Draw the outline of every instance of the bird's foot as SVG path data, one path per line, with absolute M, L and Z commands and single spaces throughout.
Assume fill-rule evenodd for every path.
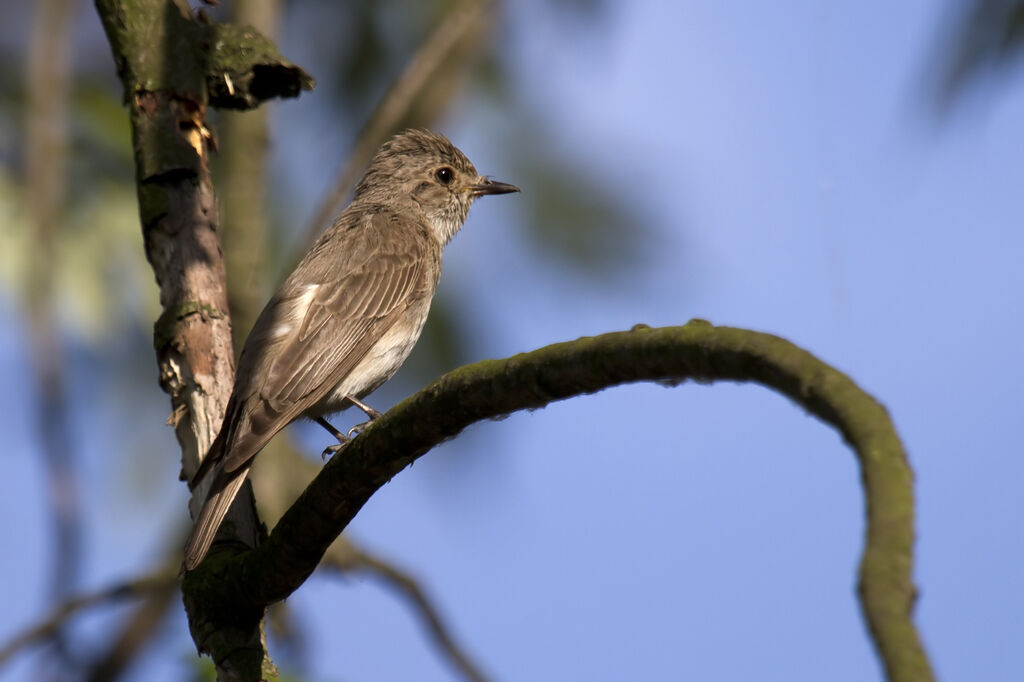
M 358 425 L 353 428 L 359 428 L 364 426 L 371 421 L 383 416 L 382 413 L 369 406 L 352 396 L 346 396 L 347 399 L 366 413 L 370 419 L 369 421 Z
M 371 423 L 382 416 L 383 414 L 352 396 L 346 396 L 346 398 L 359 408 L 365 412 L 370 419 L 352 427 L 347 433 L 348 437 L 351 438 L 355 435 L 357 435 Z
M 349 439 L 360 433 L 369 425 L 373 422 L 375 418 L 358 424 L 349 429 L 347 433 Z
M 322 459 L 325 460 L 330 456 L 336 455 L 351 439 L 339 431 L 322 417 L 318 417 L 314 420 L 322 426 L 338 440 L 338 444 L 328 446 L 322 453 Z
M 322 460 L 325 461 L 330 457 L 332 457 L 342 450 L 348 443 L 350 439 L 346 438 L 344 442 L 340 442 L 329 446 L 324 449 L 322 453 Z

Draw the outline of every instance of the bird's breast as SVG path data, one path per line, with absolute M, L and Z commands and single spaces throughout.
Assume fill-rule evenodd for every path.
M 411 305 L 367 352 L 363 358 L 348 375 L 337 384 L 326 396 L 306 413 L 310 416 L 318 416 L 339 411 L 349 406 L 346 396 L 360 398 L 376 389 L 394 375 L 408 357 L 419 338 L 428 315 L 431 297 L 425 296 Z

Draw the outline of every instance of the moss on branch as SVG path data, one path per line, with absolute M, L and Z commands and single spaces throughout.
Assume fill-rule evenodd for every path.
M 290 595 L 316 567 L 324 552 L 376 490 L 420 456 L 473 423 L 625 383 L 647 381 L 665 383 L 733 381 L 756 382 L 781 393 L 839 431 L 858 457 L 865 491 L 867 515 L 866 543 L 858 577 L 861 602 L 870 632 L 891 681 L 933 680 L 929 663 L 911 617 L 916 592 L 912 582 L 914 530 L 913 477 L 901 443 L 885 408 L 840 372 L 782 338 L 747 330 L 715 326 L 697 319 L 684 326 L 654 329 L 643 327 L 553 345 L 502 360 L 487 360 L 455 370 L 393 408 L 348 445 L 343 456 L 332 459 L 285 515 L 262 547 L 217 563 L 221 579 L 234 580 L 244 575 L 248 605 L 265 606 Z M 216 580 L 203 580 L 203 588 L 221 591 Z
M 128 102 L 136 93 L 161 91 L 188 92 L 193 100 L 206 102 L 214 108 L 253 109 L 267 99 L 293 97 L 314 87 L 314 79 L 300 67 L 285 59 L 270 40 L 251 27 L 205 21 L 191 15 L 186 5 L 164 0 L 97 0 L 97 6 L 113 49 L 118 71 L 125 86 L 125 97 Z

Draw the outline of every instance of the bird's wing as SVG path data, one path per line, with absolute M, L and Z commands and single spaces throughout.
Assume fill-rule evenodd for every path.
M 327 395 L 360 361 L 415 300 L 432 293 L 438 268 L 427 267 L 440 253 L 424 232 L 409 225 L 396 224 L 401 218 L 380 214 L 364 216 L 364 225 L 346 238 L 346 252 L 326 258 L 324 249 L 314 249 L 268 305 L 245 343 L 251 357 L 240 359 L 239 372 L 247 372 L 247 386 L 235 388 L 241 403 L 227 415 L 234 420 L 229 447 L 224 451 L 223 469 L 233 472 L 262 449 L 277 432 Z

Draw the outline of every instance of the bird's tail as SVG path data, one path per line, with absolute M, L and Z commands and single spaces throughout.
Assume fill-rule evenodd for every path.
M 184 567 L 187 572 L 194 569 L 206 555 L 218 530 L 234 499 L 237 495 L 248 474 L 249 466 L 246 465 L 228 473 L 218 466 L 210 473 L 214 478 L 202 507 L 195 521 L 193 529 L 184 549 Z

